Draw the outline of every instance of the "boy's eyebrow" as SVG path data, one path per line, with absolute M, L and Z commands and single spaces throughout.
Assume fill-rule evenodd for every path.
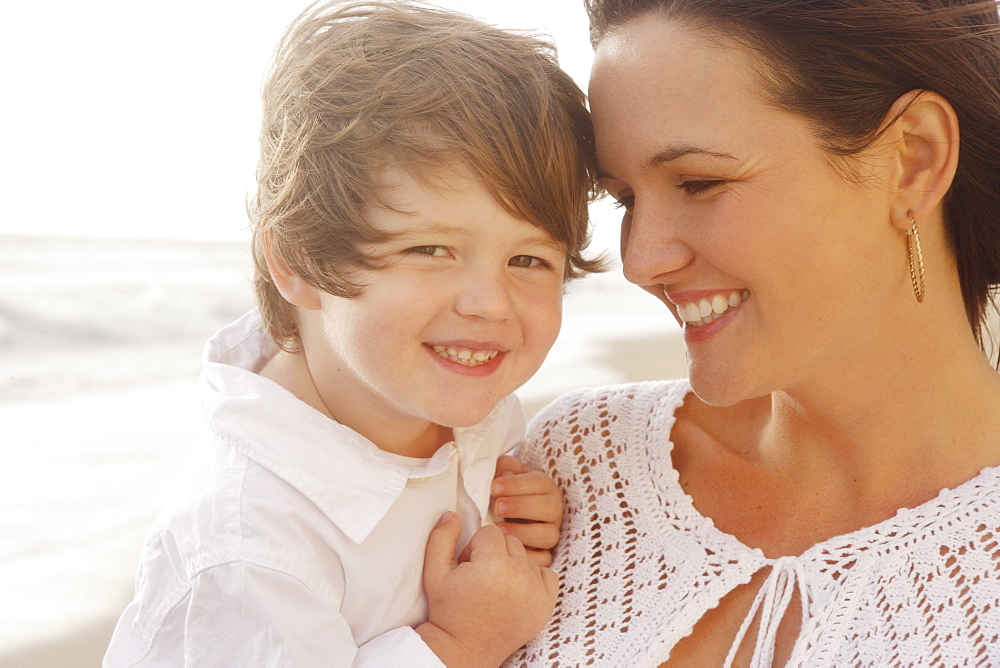
M 468 230 L 460 226 L 433 223 L 431 224 L 421 224 L 404 230 L 398 233 L 398 236 L 403 237 L 427 234 L 468 234 Z
M 413 237 L 428 234 L 455 234 L 467 236 L 471 233 L 466 227 L 444 224 L 427 224 L 399 232 L 396 238 L 402 238 Z M 524 242 L 529 243 L 536 243 L 562 253 L 566 251 L 565 245 L 556 240 L 543 228 L 532 225 L 538 230 L 538 234 L 530 237 L 525 237 Z
M 670 145 L 652 156 L 646 163 L 646 169 L 653 169 L 667 163 L 691 154 L 707 155 L 713 157 L 734 160 L 739 160 L 736 156 L 700 147 L 685 143 Z M 615 180 L 614 176 L 599 169 L 597 178 Z
M 566 245 L 556 240 L 543 230 L 543 235 L 537 239 L 537 243 L 558 253 L 566 253 Z

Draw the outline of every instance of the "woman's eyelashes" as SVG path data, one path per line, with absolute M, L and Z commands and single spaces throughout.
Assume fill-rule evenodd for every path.
M 624 209 L 626 213 L 630 213 L 634 205 L 634 196 L 629 196 L 620 195 L 618 196 L 613 196 L 615 201 L 614 203 L 614 207 L 620 209 Z
M 708 191 L 727 182 L 726 180 L 720 179 L 692 179 L 690 180 L 685 180 L 675 187 L 688 195 L 697 195 Z
M 710 191 L 713 189 L 729 182 L 725 179 L 690 179 L 673 186 L 688 196 L 696 196 Z M 631 195 L 613 195 L 615 208 L 624 209 L 626 213 L 631 213 L 635 203 L 635 197 Z

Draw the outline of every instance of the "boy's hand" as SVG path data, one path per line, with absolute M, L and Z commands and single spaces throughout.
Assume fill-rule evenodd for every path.
M 557 577 L 550 569 L 538 566 L 515 537 L 503 535 L 496 526 L 488 525 L 479 529 L 469 542 L 468 561 L 457 562 L 454 555 L 462 526 L 456 514 L 449 511 L 432 531 L 428 540 L 424 568 L 424 584 L 428 600 L 428 622 L 416 626 L 416 631 L 449 668 L 497 666 L 538 632 L 545 625 L 554 608 L 558 584 Z
M 523 464 L 513 456 L 503 456 L 498 459 L 495 478 L 492 484 L 493 513 L 507 520 L 498 525 L 505 534 L 518 538 L 527 549 L 529 554 L 542 566 L 549 566 L 552 562 L 551 549 L 558 543 L 563 511 L 563 502 L 561 493 L 554 481 L 542 471 Z

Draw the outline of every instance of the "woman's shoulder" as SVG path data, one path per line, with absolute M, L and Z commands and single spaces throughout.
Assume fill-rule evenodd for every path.
M 685 379 L 652 381 L 580 388 L 559 396 L 540 411 L 531 422 L 529 433 L 545 423 L 564 423 L 568 420 L 581 420 L 586 421 L 614 416 L 617 421 L 631 414 L 641 414 L 662 406 L 668 407 L 671 411 L 683 402 L 684 398 L 690 391 L 690 383 Z
M 582 388 L 563 395 L 541 410 L 529 424 L 526 443 L 521 456 L 526 463 L 548 470 L 560 466 L 576 467 L 580 457 L 606 459 L 609 451 L 622 452 L 627 448 L 633 455 L 646 450 L 650 444 L 668 442 L 674 412 L 691 390 L 687 380 L 652 381 L 596 387 Z

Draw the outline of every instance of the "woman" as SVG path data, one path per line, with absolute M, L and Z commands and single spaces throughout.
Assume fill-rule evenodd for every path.
M 762 665 L 1000 665 L 1000 378 L 980 346 L 992 288 L 1000 281 L 1000 36 L 995 3 L 952 0 L 588 0 L 596 56 L 590 92 L 603 185 L 623 206 L 622 245 L 625 276 L 660 299 L 684 326 L 690 380 L 582 390 L 558 400 L 536 419 L 527 460 L 551 471 L 566 493 L 567 517 L 556 567 L 561 576 L 562 597 L 553 622 L 511 663 L 553 666 Z

